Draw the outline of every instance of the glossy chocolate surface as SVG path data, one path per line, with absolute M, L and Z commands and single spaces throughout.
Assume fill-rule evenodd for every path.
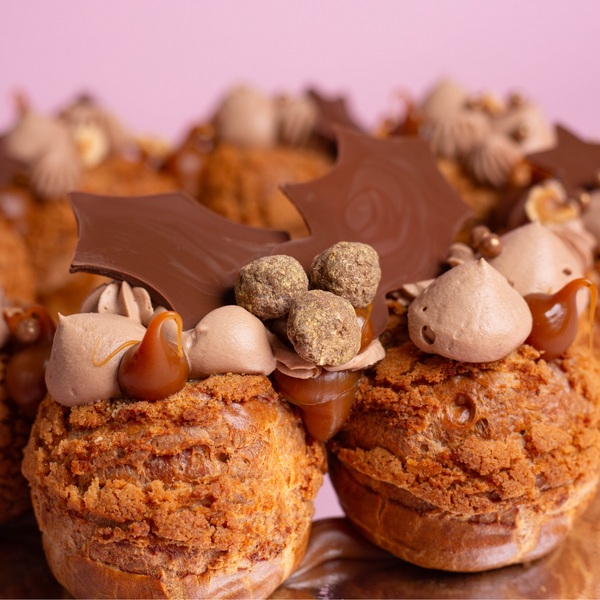
M 128 349 L 121 361 L 118 374 L 119 385 L 124 394 L 133 399 L 153 401 L 163 399 L 180 391 L 185 385 L 190 371 L 188 361 L 181 348 L 182 321 L 177 313 L 168 311 L 156 315 L 150 323 L 142 340 Z M 169 320 L 175 320 L 178 328 L 178 344 L 165 340 L 162 330 L 164 323 Z
M 301 379 L 289 376 L 277 370 L 272 374 L 278 385 L 278 389 L 281 395 L 292 404 L 300 408 L 306 429 L 311 436 L 320 441 L 326 441 L 336 434 L 348 417 L 357 392 L 360 375 L 360 371 L 346 371 L 330 372 L 323 370 L 318 376 L 307 379 Z
M 380 140 L 343 128 L 337 128 L 339 153 L 336 166 L 323 177 L 308 183 L 281 186 L 284 193 L 294 202 L 309 227 L 310 237 L 286 242 L 274 248 L 272 254 L 286 254 L 294 257 L 308 270 L 314 257 L 339 241 L 360 242 L 371 245 L 379 254 L 382 277 L 373 305 L 372 317 L 375 338 L 382 333 L 387 323 L 386 293 L 399 289 L 404 283 L 412 283 L 436 277 L 446 257 L 447 249 L 454 239 L 460 227 L 472 212 L 439 172 L 434 158 L 426 142 L 407 138 Z
M 314 89 L 310 89 L 307 94 L 316 102 L 319 112 L 319 116 L 315 129 L 316 133 L 331 142 L 336 142 L 336 135 L 334 126 L 338 125 L 343 126 L 358 132 L 362 131 L 350 114 L 348 110 L 346 98 L 342 96 L 331 99 L 324 96 L 318 91 Z
M 527 156 L 527 160 L 534 165 L 551 172 L 561 179 L 568 191 L 572 194 L 581 188 L 587 188 L 600 187 L 600 144 L 585 142 L 576 136 L 563 126 L 557 124 L 556 129 L 558 140 L 557 146 L 549 150 Z
M 590 309 L 590 328 L 593 324 L 593 317 L 598 293 L 595 285 L 587 278 L 576 278 L 554 294 L 533 293 L 524 297 L 529 307 L 533 317 L 533 327 L 526 343 L 543 352 L 542 356 L 546 361 L 556 358 L 566 350 L 576 338 L 578 327 L 577 293 L 583 286 L 590 290 L 592 299 Z
M 286 233 L 274 230 L 255 228 L 230 221 L 209 210 L 184 193 L 171 193 L 141 197 L 121 197 L 99 196 L 77 192 L 69 195 L 78 223 L 79 237 L 70 272 L 84 271 L 104 275 L 145 287 L 156 302 L 174 310 L 182 316 L 185 330 L 192 328 L 209 312 L 225 304 L 233 303 L 232 292 L 239 269 L 256 258 L 270 254 L 273 249 L 289 238 Z

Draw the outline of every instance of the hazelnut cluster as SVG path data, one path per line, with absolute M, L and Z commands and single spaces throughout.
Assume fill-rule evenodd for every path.
M 292 257 L 280 255 L 260 258 L 241 269 L 236 280 L 235 289 L 236 303 L 263 320 L 286 320 L 285 331 L 288 340 L 301 358 L 320 366 L 326 365 L 337 366 L 347 363 L 360 351 L 362 330 L 355 310 L 368 306 L 375 296 L 381 275 L 378 255 L 373 248 L 365 244 L 350 242 L 339 242 L 314 258 L 308 277 L 298 261 Z

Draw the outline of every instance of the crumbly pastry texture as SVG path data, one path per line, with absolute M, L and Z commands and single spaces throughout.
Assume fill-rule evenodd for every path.
M 202 174 L 199 199 L 202 204 L 222 215 L 235 221 L 255 226 L 270 227 L 288 231 L 292 238 L 309 235 L 303 220 L 293 205 L 278 188 L 281 182 L 298 183 L 313 180 L 325 174 L 331 166 L 330 158 L 313 150 L 283 147 L 260 149 L 241 148 L 228 144 L 221 144 L 206 157 L 206 162 Z
M 24 241 L 8 222 L 0 218 L 0 288 L 4 289 L 9 297 L 22 301 L 29 302 L 33 300 L 35 287 L 35 276 L 31 265 L 27 247 Z
M 321 443 L 308 442 L 299 415 L 276 395 L 268 379 L 260 376 L 225 375 L 187 384 L 181 392 L 155 403 L 115 399 L 71 408 L 63 407 L 48 397 L 42 402 L 26 453 L 24 472 L 31 484 L 33 501 L 51 566 L 57 578 L 77 596 L 89 596 L 109 588 L 134 597 L 182 597 L 223 584 L 222 577 L 238 577 L 274 562 L 276 574 L 264 570 L 263 579 L 272 579 L 271 592 L 302 555 L 313 512 L 312 501 L 323 480 L 324 452 Z M 90 582 L 81 582 L 81 573 L 92 573 Z M 129 583 L 121 584 L 123 573 Z
M 462 363 L 419 351 L 411 342 L 388 349 L 386 357 L 364 378 L 349 419 L 330 446 L 333 455 L 332 478 L 348 516 L 369 538 L 395 554 L 423 566 L 453 570 L 474 571 L 534 558 L 548 552 L 561 538 L 573 518 L 583 510 L 595 492 L 600 466 L 600 373 L 597 361 L 590 357 L 586 339 L 579 339 L 559 358 L 547 364 L 534 349 L 524 344 L 500 361 L 489 363 Z
M 28 440 L 31 422 L 20 415 L 15 404 L 8 398 L 4 382 L 4 377 L 7 360 L 7 355 L 0 353 L 0 523 L 5 522 L 27 511 L 31 506 L 28 484 L 21 472 L 21 464 L 23 456 L 23 452 Z

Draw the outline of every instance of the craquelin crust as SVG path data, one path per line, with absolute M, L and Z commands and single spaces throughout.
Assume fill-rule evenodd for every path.
M 288 575 L 303 555 L 313 510 L 313 500 L 321 483 L 325 457 L 322 445 L 308 440 L 299 415 L 276 395 L 267 377 L 227 375 L 187 384 L 180 393 L 154 403 L 116 399 L 68 409 L 48 397 L 42 402 L 25 455 L 24 472 L 30 482 L 34 506 L 52 570 L 62 584 L 78 597 L 200 597 L 209 593 L 221 597 L 266 597 Z
M 572 345 L 561 357 L 547 364 L 532 347 L 522 346 L 500 361 L 481 364 L 462 363 L 420 352 L 411 342 L 387 350 L 387 355 L 363 380 L 349 420 L 331 443 L 331 477 L 347 515 L 367 537 L 404 559 L 426 567 L 462 571 L 478 571 L 535 558 L 549 551 L 564 537 L 574 517 L 582 511 L 594 494 L 600 471 L 599 392 L 599 367 L 583 340 Z
M 75 218 L 68 200 L 64 198 L 45 202 L 32 202 L 29 209 L 28 232 L 25 238 L 30 251 L 32 265 L 35 273 L 37 290 L 38 295 L 46 295 L 55 292 L 68 283 L 74 277 L 68 273 L 77 239 L 77 227 Z M 77 189 L 84 192 L 108 195 L 123 196 L 156 194 L 176 190 L 176 184 L 168 175 L 155 172 L 143 163 L 130 161 L 117 156 L 106 160 L 98 166 L 83 172 L 81 181 Z
M 27 482 L 21 472 L 21 463 L 23 459 L 23 451 L 28 440 L 31 422 L 20 414 L 14 402 L 9 399 L 4 384 L 4 378 L 5 368 L 8 358 L 7 354 L 0 354 L 0 523 L 3 523 L 31 509 L 31 502 Z
M 332 162 L 326 155 L 313 150 L 282 147 L 267 149 L 254 149 L 242 148 L 228 144 L 220 144 L 214 151 L 207 155 L 201 178 L 199 199 L 202 204 L 231 220 L 255 226 L 270 227 L 287 231 L 292 238 L 308 236 L 308 232 L 302 218 L 292 203 L 278 188 L 281 183 L 298 183 L 313 180 L 323 175 L 330 169 Z
M 13 300 L 23 302 L 32 302 L 35 296 L 35 279 L 28 252 L 25 242 L 13 228 L 8 221 L 0 216 L 0 288 L 4 290 L 5 294 Z

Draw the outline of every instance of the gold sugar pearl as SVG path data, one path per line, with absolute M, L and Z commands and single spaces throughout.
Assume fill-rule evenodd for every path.
M 502 242 L 497 234 L 489 233 L 480 240 L 479 246 L 479 250 L 482 256 L 486 258 L 493 258 L 497 256 L 501 253 L 502 249 Z
M 472 229 L 470 236 L 470 244 L 474 249 L 478 249 L 482 239 L 487 235 L 491 233 L 489 228 L 484 225 L 478 225 Z

